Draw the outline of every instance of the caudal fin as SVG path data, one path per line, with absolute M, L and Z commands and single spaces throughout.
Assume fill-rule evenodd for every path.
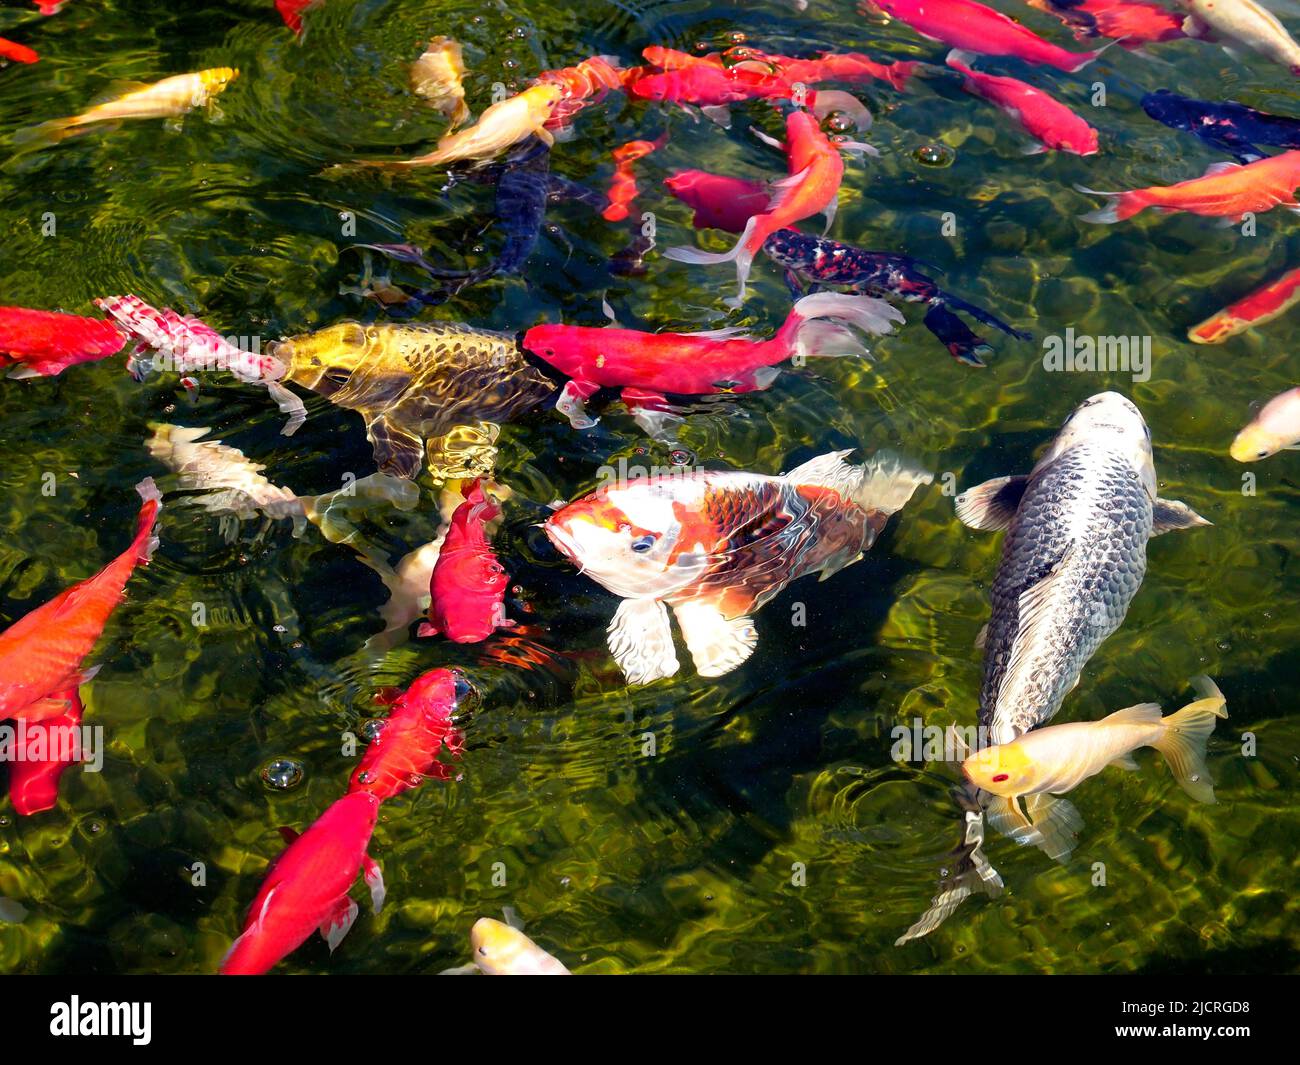
M 1163 733 L 1152 745 L 1165 759 L 1176 780 L 1194 798 L 1201 802 L 1215 803 L 1213 782 L 1205 762 L 1206 743 L 1218 719 L 1227 719 L 1226 701 L 1214 682 L 1205 676 L 1198 676 L 1191 681 L 1203 697 L 1160 721 Z
M 1094 223 L 1111 224 L 1124 220 L 1136 214 L 1142 209 L 1142 205 L 1134 203 L 1131 198 L 1134 194 L 1130 192 L 1106 192 L 1095 190 L 1076 184 L 1076 190 L 1087 195 L 1107 197 L 1109 201 L 1106 205 L 1096 210 L 1079 216 L 1081 220 Z
M 160 542 L 155 533 L 156 524 L 162 504 L 162 495 L 152 477 L 146 477 L 135 486 L 143 501 L 143 505 L 138 519 L 137 530 L 132 546 L 139 562 L 148 563 Z
M 844 461 L 850 450 L 827 453 L 810 460 L 786 474 L 786 479 L 796 485 L 830 488 L 868 512 L 888 517 L 902 508 L 919 486 L 933 482 L 933 474 L 889 451 L 878 451 L 861 466 L 854 466 Z
M 905 317 L 901 312 L 883 300 L 867 296 L 829 292 L 822 292 L 804 296 L 793 305 L 791 315 L 802 319 L 795 340 L 796 347 L 807 343 L 806 337 L 807 323 L 817 320 L 832 319 L 845 323 L 872 335 L 882 335 L 891 332 L 894 324 L 905 322 Z M 819 354 L 814 351 L 808 351 L 804 354 Z

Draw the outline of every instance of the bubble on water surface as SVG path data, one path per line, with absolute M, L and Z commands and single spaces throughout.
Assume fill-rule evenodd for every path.
M 268 763 L 261 769 L 260 774 L 262 780 L 267 787 L 276 790 L 290 790 L 298 786 L 305 777 L 305 768 L 302 763 L 292 759 L 284 758 L 277 758 Z
M 912 154 L 914 159 L 923 166 L 935 168 L 945 168 L 953 164 L 956 152 L 944 145 L 931 143 L 917 148 Z

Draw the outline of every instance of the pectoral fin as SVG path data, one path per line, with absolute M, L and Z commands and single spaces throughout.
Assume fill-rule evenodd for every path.
M 679 667 L 673 644 L 667 609 L 661 601 L 650 599 L 625 599 L 620 604 L 607 630 L 609 650 L 627 678 L 628 683 L 633 685 L 646 684 L 675 675 Z
M 1182 501 L 1157 499 L 1154 505 L 1152 536 L 1159 535 L 1173 530 L 1212 525 L 1213 523 L 1199 515 Z
M 408 430 L 390 421 L 383 415 L 367 419 L 367 434 L 372 446 L 375 460 L 381 472 L 413 481 L 418 475 L 423 464 L 424 448 L 421 438 Z
M 1014 517 L 1028 483 L 1028 476 L 1018 475 L 992 479 L 967 490 L 956 498 L 956 514 L 959 520 L 969 527 L 981 531 L 992 531 L 1006 529 Z
M 381 869 L 377 863 L 367 854 L 363 858 L 362 866 L 364 882 L 369 890 L 374 914 L 379 914 L 383 907 L 386 896 L 386 890 Z
M 1026 798 L 1026 808 L 1035 830 L 1040 837 L 1033 842 L 1054 861 L 1064 862 L 1074 850 L 1077 834 L 1083 828 L 1083 819 L 1074 806 L 1068 800 L 1046 793 L 1039 793 Z
M 319 928 L 320 934 L 327 944 L 332 953 L 345 937 L 357 918 L 359 911 L 357 903 L 345 894 L 338 902 Z
M 699 674 L 704 677 L 721 676 L 736 668 L 749 658 L 757 644 L 757 633 L 752 620 L 747 616 L 731 619 L 725 618 L 717 608 L 711 604 L 691 600 L 673 605 L 673 610 Z

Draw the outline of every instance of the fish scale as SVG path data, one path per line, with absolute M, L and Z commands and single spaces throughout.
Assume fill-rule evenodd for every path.
M 1138 474 L 1122 456 L 1103 446 L 1081 443 L 1032 476 L 1004 542 L 1002 559 L 992 589 L 992 614 L 986 643 L 985 674 L 980 697 L 980 724 L 990 727 L 997 743 L 1033 728 L 1055 715 L 1089 658 L 1106 638 L 1119 627 L 1146 573 L 1145 546 L 1153 528 L 1153 505 Z M 1048 646 L 1038 650 L 1041 668 L 999 698 L 1020 621 L 1020 598 L 1061 565 L 1062 610 L 1056 614 Z

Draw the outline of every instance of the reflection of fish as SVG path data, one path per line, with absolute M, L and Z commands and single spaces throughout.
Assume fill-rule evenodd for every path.
M 1101 192 L 1076 186 L 1084 194 L 1108 197 L 1111 201 L 1106 207 L 1080 217 L 1087 222 L 1112 223 L 1130 218 L 1151 207 L 1166 212 L 1185 211 L 1205 216 L 1238 219 L 1246 213 L 1267 211 L 1279 205 L 1300 213 L 1293 193 L 1300 184 L 1300 151 L 1293 150 L 1244 165 L 1228 162 L 1212 164 L 1203 176 L 1168 186 L 1157 186 L 1122 192 Z
M 1051 720 L 1078 681 L 1083 667 L 1109 635 L 1119 627 L 1145 576 L 1147 540 L 1170 530 L 1209 524 L 1182 502 L 1157 499 L 1150 431 L 1137 407 L 1118 393 L 1108 392 L 1091 397 L 1074 410 L 1030 474 L 996 478 L 965 491 L 956 500 L 957 517 L 977 530 L 1007 530 L 991 592 L 992 615 L 983 635 L 984 673 L 980 696 L 979 724 L 993 744 L 1006 744 Z M 1003 797 L 976 797 L 988 810 L 990 823 L 1019 841 L 1054 849 L 1071 826 L 1052 818 L 1069 813 L 1065 806 L 1038 809 L 1040 820 L 1026 830 Z M 945 896 L 1002 886 L 999 878 L 987 876 L 979 860 L 936 899 L 935 910 L 946 908 Z M 903 937 L 904 941 L 935 927 L 925 916 Z M 974 837 L 968 813 L 967 842 L 978 848 L 982 824 Z
M 1074 27 L 1076 40 L 1100 36 L 1113 38 L 1125 48 L 1139 48 L 1143 43 L 1167 41 L 1184 37 L 1182 29 L 1183 18 L 1159 5 L 1141 0 L 1026 0 L 1031 6 L 1055 15 L 1067 25 Z
M 1100 720 L 1062 724 L 1036 729 L 1006 743 L 986 747 L 964 759 L 961 770 L 973 785 L 1006 801 L 1008 821 L 1026 834 L 1041 825 L 1055 826 L 1055 834 L 1048 842 L 1052 857 L 1063 859 L 1074 849 L 1074 835 L 1084 822 L 1071 803 L 1060 797 L 1109 766 L 1137 770 L 1132 753 L 1142 747 L 1153 747 L 1162 754 L 1179 784 L 1197 801 L 1214 803 L 1212 780 L 1205 764 L 1205 744 L 1218 719 L 1227 717 L 1224 697 L 1208 676 L 1194 679 L 1203 698 L 1162 719 L 1159 704 L 1145 703 L 1119 710 Z M 1020 808 L 1019 799 L 1025 798 L 1029 817 Z
M 413 159 L 396 161 L 383 160 L 359 161 L 360 165 L 392 169 L 406 169 L 427 166 L 442 166 L 457 162 L 484 162 L 531 136 L 536 136 L 549 147 L 555 140 L 545 125 L 564 92 L 558 85 L 541 84 L 529 87 L 517 95 L 492 105 L 484 111 L 475 125 L 442 137 L 434 151 Z
M 1232 444 L 1230 453 L 1235 460 L 1242 462 L 1256 461 L 1270 456 L 1281 450 L 1300 450 L 1300 387 L 1288 390 L 1276 396 L 1263 406 L 1249 424 L 1238 433 Z
M 862 557 L 891 516 L 905 504 L 918 485 L 929 483 L 933 477 L 891 456 L 878 454 L 861 467 L 845 463 L 846 452 L 834 452 L 812 459 L 786 475 L 776 477 L 737 471 L 691 471 L 603 488 L 559 510 L 544 523 L 547 536 L 581 571 L 623 599 L 608 630 L 610 651 L 631 684 L 644 684 L 676 674 L 678 667 L 665 604 L 671 606 L 700 676 L 717 677 L 735 669 L 751 655 L 758 641 L 752 615 L 793 580 L 817 572 L 825 578 Z
M 412 91 L 449 119 L 453 130 L 469 117 L 462 80 L 465 70 L 461 45 L 448 37 L 439 36 L 430 40 L 424 52 L 413 64 L 410 71 Z
M 238 75 L 238 69 L 220 67 L 166 78 L 154 84 L 139 84 L 117 91 L 102 102 L 78 115 L 49 122 L 17 132 L 12 139 L 15 145 L 39 146 L 58 142 L 95 126 L 131 119 L 146 119 L 178 116 L 211 103 Z
M 480 918 L 471 929 L 471 945 L 474 964 L 484 975 L 571 975 L 568 969 L 557 959 L 538 946 L 520 929 L 492 918 Z
M 866 0 L 859 6 L 865 9 L 874 7 L 905 24 L 924 37 L 943 42 L 952 47 L 988 56 L 1012 56 L 1026 62 L 1049 65 L 1065 72 L 1075 72 L 1094 60 L 1101 51 L 1074 53 L 1050 43 L 1012 19 L 975 0 Z
M 9 763 L 9 797 L 16 813 L 28 816 L 51 809 L 57 804 L 59 780 L 64 770 L 79 759 L 79 741 L 66 742 L 65 737 L 76 736 L 82 719 L 83 708 L 76 686 L 51 695 L 50 701 L 59 708 L 54 716 L 34 715 L 39 719 L 25 725 L 27 748 L 23 756 Z M 43 753 L 35 758 L 33 752 L 38 749 Z
M 1300 74 L 1300 47 L 1273 13 L 1253 0 L 1179 0 L 1180 5 L 1190 12 L 1182 27 L 1187 36 L 1231 41 L 1223 47 L 1232 55 L 1238 54 L 1233 45 L 1239 44 L 1289 68 L 1293 74 Z
M 622 221 L 629 216 L 629 206 L 638 194 L 633 163 L 662 147 L 668 138 L 664 135 L 654 140 L 635 140 L 624 144 L 612 151 L 616 167 L 608 193 L 609 205 L 601 214 L 606 220 L 612 222 Z
M 504 616 L 503 603 L 508 579 L 488 537 L 486 525 L 500 515 L 499 509 L 486 495 L 479 479 L 464 488 L 464 501 L 454 512 L 431 575 L 429 620 L 420 626 L 417 635 L 422 637 L 440 634 L 457 643 L 481 642 L 499 627 L 511 627 L 515 624 Z
M 1045 92 L 1015 78 L 991 75 L 974 70 L 968 64 L 970 57 L 954 49 L 947 57 L 947 65 L 964 75 L 964 84 L 967 91 L 985 99 L 1016 119 L 1024 130 L 1040 142 L 1037 151 L 1061 150 L 1084 156 L 1096 154 L 1098 150 L 1098 132 L 1068 107 Z
M 437 479 L 479 476 L 491 471 L 496 425 L 542 404 L 555 391 L 552 382 L 524 361 L 513 336 L 445 322 L 410 325 L 342 323 L 278 343 L 272 354 L 289 365 L 288 379 L 322 395 L 337 405 L 362 414 L 380 471 L 413 480 L 425 458 L 423 440 L 428 440 L 429 466 Z
M 844 326 L 850 324 L 870 334 L 884 334 L 903 316 L 885 303 L 866 297 L 822 292 L 796 302 L 776 335 L 760 341 L 731 329 L 698 333 L 648 333 L 624 328 L 539 325 L 527 331 L 520 342 L 525 350 L 570 378 L 555 404 L 579 430 L 594 425 L 583 404 L 602 388 L 619 388 L 624 402 L 650 435 L 660 436 L 669 407 L 666 394 L 697 395 L 759 391 L 769 388 L 779 373 L 775 366 L 793 356 L 862 355 L 866 350 Z
M 57 716 L 68 710 L 64 703 L 52 701 L 51 695 L 88 681 L 99 669 L 84 664 L 100 637 L 108 619 L 121 601 L 125 585 L 138 565 L 149 561 L 158 542 L 154 530 L 162 499 L 151 477 L 135 486 L 143 501 L 132 544 L 97 574 L 70 587 L 27 614 L 0 633 L 0 719 L 22 717 L 30 721 Z
M 15 364 L 8 376 L 15 378 L 57 375 L 70 366 L 82 362 L 93 361 L 114 355 L 126 345 L 127 337 L 113 322 L 67 314 L 16 307 L 0 307 L 0 367 Z
M 453 753 L 459 750 L 461 740 L 452 723 L 460 699 L 471 693 L 470 685 L 459 671 L 439 668 L 423 674 L 392 700 L 389 713 L 377 735 L 368 746 L 350 781 L 349 792 L 367 791 L 383 802 L 415 786 L 426 776 L 445 779 L 450 775 L 447 766 L 438 760 L 444 746 Z
M 1265 157 L 1256 145 L 1300 148 L 1300 119 L 1266 113 L 1235 102 L 1212 102 L 1193 99 L 1164 89 L 1143 96 L 1142 107 L 1149 116 L 1169 127 L 1191 133 L 1210 146 L 1233 155 L 1239 162 L 1248 163 Z
M 1279 317 L 1300 301 L 1300 267 L 1285 273 L 1253 291 L 1189 330 L 1189 339 L 1196 343 L 1209 344 L 1220 343 L 1233 336 Z
M 359 871 L 363 871 L 375 914 L 382 909 L 385 885 L 378 865 L 365 853 L 377 821 L 380 801 L 376 795 L 356 790 L 337 800 L 301 835 L 288 828 L 280 830 L 290 845 L 272 864 L 249 909 L 244 928 L 219 966 L 222 975 L 257 975 L 268 971 L 318 930 L 333 951 L 349 931 L 360 909 L 348 895 Z

